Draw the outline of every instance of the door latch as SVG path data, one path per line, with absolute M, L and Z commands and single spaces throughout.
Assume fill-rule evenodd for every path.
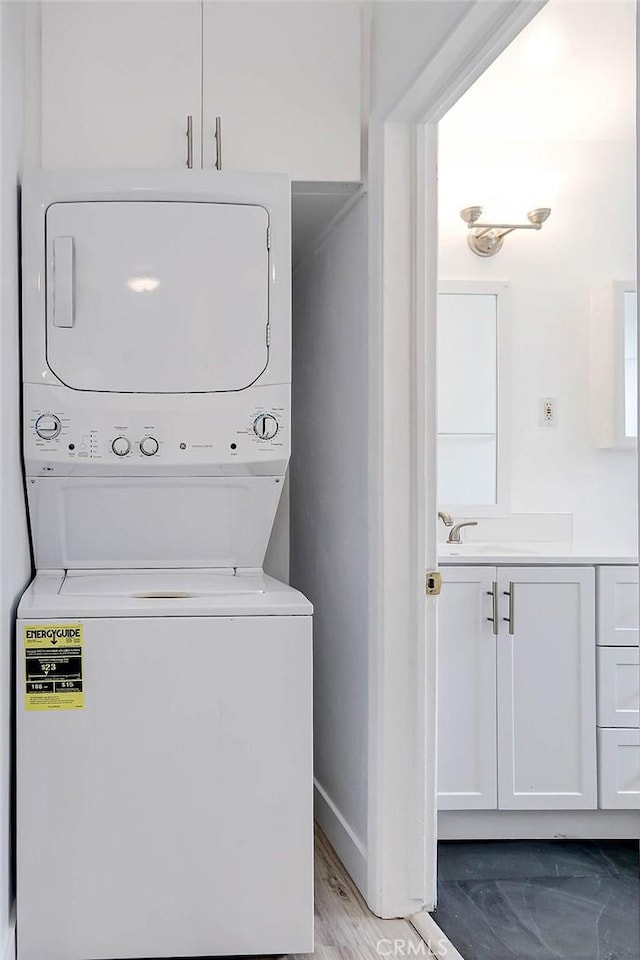
M 427 596 L 436 596 L 440 595 L 442 588 L 442 574 L 438 571 L 431 571 L 426 573 L 425 590 Z

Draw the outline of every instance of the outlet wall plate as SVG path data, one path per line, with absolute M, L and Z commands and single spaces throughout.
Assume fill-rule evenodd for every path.
M 544 427 L 555 427 L 557 422 L 557 398 L 551 397 L 545 397 L 540 399 L 540 425 Z

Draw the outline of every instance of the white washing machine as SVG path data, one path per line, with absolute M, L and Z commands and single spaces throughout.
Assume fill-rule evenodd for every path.
M 286 177 L 204 173 L 42 173 L 27 178 L 23 190 L 24 459 L 37 576 L 19 604 L 17 640 L 17 862 L 18 953 L 20 960 L 104 960 L 116 958 L 301 953 L 313 951 L 313 890 L 311 661 L 312 608 L 299 592 L 264 575 L 262 565 L 290 455 L 290 186 Z

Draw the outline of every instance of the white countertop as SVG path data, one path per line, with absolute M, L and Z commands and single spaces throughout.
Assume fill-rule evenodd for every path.
M 479 543 L 469 542 L 456 545 L 441 543 L 438 558 L 439 565 L 503 565 L 522 566 L 551 565 L 638 565 L 638 557 L 614 555 L 593 551 L 575 550 L 563 544 L 505 542 L 503 543 Z
M 552 565 L 585 566 L 612 565 L 638 565 L 638 559 L 627 557 L 568 555 L 530 555 L 498 554 L 494 556 L 482 555 L 475 555 L 469 551 L 462 555 L 443 555 L 438 558 L 438 564 L 442 566 L 456 565 L 525 566 Z

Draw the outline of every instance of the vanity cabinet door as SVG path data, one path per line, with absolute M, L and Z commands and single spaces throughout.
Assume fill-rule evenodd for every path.
M 438 618 L 438 807 L 443 810 L 480 809 L 497 809 L 496 708 L 496 637 L 488 617 L 492 617 L 492 591 L 496 576 L 496 568 L 476 566 L 443 568 L 443 590 L 439 599 Z
M 509 618 L 501 624 L 497 658 L 499 779 L 498 784 L 498 804 L 500 809 L 595 809 L 597 804 L 595 640 L 595 570 L 587 567 L 500 568 L 498 574 L 502 616 Z

